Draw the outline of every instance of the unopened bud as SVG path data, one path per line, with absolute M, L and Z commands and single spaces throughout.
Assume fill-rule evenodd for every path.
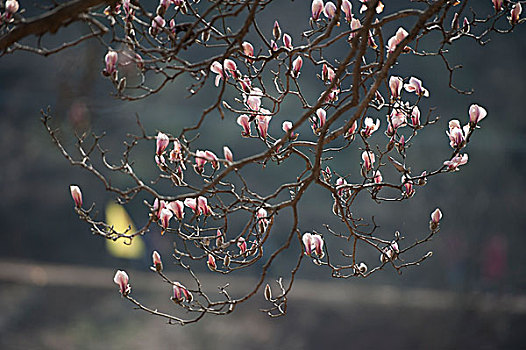
M 359 265 L 358 263 L 357 269 L 360 273 L 364 274 L 366 273 L 368 269 L 367 265 L 363 262 L 362 261 Z
M 269 284 L 266 284 L 264 291 L 264 296 L 267 301 L 271 301 L 272 298 L 272 294 L 271 289 Z
M 156 251 L 153 251 L 152 255 L 153 267 L 155 271 L 160 272 L 162 271 L 163 267 L 160 254 Z
M 273 30 L 273 34 L 275 41 L 278 41 L 280 39 L 281 35 L 281 30 L 278 21 L 276 20 L 274 24 Z

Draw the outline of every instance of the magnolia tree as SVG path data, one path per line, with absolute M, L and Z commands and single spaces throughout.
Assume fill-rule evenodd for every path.
M 375 202 L 408 200 L 436 176 L 461 170 L 468 161 L 467 147 L 488 112 L 474 100 L 467 111 L 457 111 L 461 118 L 450 120 L 447 130 L 436 130 L 451 147 L 450 154 L 433 154 L 434 168 L 416 171 L 418 164 L 409 164 L 407 156 L 420 131 L 435 124 L 438 117 L 418 106 L 426 99 L 432 101 L 434 93 L 425 87 L 432 76 L 400 76 L 392 72 L 407 56 L 439 57 L 449 78 L 449 88 L 469 98 L 470 93 L 454 86 L 454 73 L 459 67 L 449 63 L 447 49 L 463 37 L 484 44 L 491 33 L 510 33 L 521 22 L 521 1 L 485 0 L 481 11 L 475 12 L 466 0 L 407 0 L 406 9 L 390 9 L 391 3 L 374 0 L 312 1 L 309 7 L 298 3 L 298 21 L 302 27 L 301 35 L 293 37 L 284 23 L 265 24 L 273 30 L 263 30 L 259 18 L 275 0 L 162 0 L 158 3 L 134 0 L 77 0 L 56 4 L 34 17 L 26 17 L 23 7 L 15 0 L 7 0 L 2 7 L 0 48 L 4 54 L 22 50 L 47 56 L 93 37 L 108 49 L 101 61 L 101 74 L 113 85 L 116 98 L 128 101 L 146 98 L 173 83 L 186 83 L 186 94 L 199 105 L 203 91 L 216 91 L 211 105 L 205 105 L 193 124 L 177 130 L 158 130 L 150 134 L 139 120 L 140 135 L 130 135 L 120 161 L 109 162 L 102 135 L 80 136 L 74 150 L 65 148 L 52 125 L 50 109 L 42 113 L 43 124 L 62 155 L 72 164 L 91 172 L 123 205 L 145 197 L 142 228 L 120 232 L 96 217 L 95 204 L 84 205 L 81 189 L 73 184 L 70 188 L 78 217 L 90 225 L 93 233 L 106 239 L 131 241 L 136 237 L 154 233 L 152 228 L 158 226 L 164 239 L 175 242 L 173 256 L 162 259 L 174 261 L 174 271 L 164 271 L 160 253 L 152 252 L 152 268 L 169 286 L 175 309 L 161 312 L 134 298 L 128 273 L 118 270 L 114 278 L 122 296 L 139 308 L 179 325 L 197 321 L 207 314 L 225 315 L 260 291 L 269 304 L 265 311 L 271 316 L 284 315 L 296 272 L 309 261 L 336 278 L 365 278 L 389 265 L 399 272 L 432 256 L 430 252 L 415 259 L 405 253 L 429 241 L 438 231 L 442 213 L 430 203 L 429 233 L 421 236 L 400 235 L 395 227 L 380 231 L 374 221 L 358 217 L 353 211 L 357 196 L 364 192 Z M 244 158 L 236 157 L 236 147 L 210 148 L 198 135 L 207 119 L 219 117 L 252 143 L 254 153 Z M 198 273 L 205 264 L 214 273 L 224 275 L 250 268 L 259 272 L 254 286 L 239 297 L 228 291 L 228 275 L 216 295 L 206 292 Z M 320 221 L 318 227 L 302 228 L 298 207 L 308 188 L 317 187 L 328 194 L 316 204 L 342 225 L 336 228 Z M 296 171 L 293 182 L 279 182 L 263 190 L 247 179 L 245 170 L 250 166 L 263 167 L 272 163 L 287 172 Z M 85 23 L 88 33 L 57 47 L 45 47 L 46 33 L 53 32 L 74 21 Z M 141 178 L 134 169 L 151 164 L 135 164 L 131 153 L 139 143 L 151 144 L 151 155 L 158 169 L 155 178 Z M 285 250 L 295 249 L 296 264 L 277 281 L 269 281 L 269 268 Z M 359 163 L 360 173 L 334 172 L 330 165 Z M 279 213 L 289 211 L 282 217 L 290 222 L 289 232 L 278 232 L 273 226 Z M 113 184 L 112 177 L 125 175 L 134 185 L 121 188 Z M 283 115 L 283 104 L 292 100 L 299 106 L 294 114 Z M 319 79 L 314 96 L 304 88 L 304 80 Z M 190 276 L 184 284 L 169 277 L 176 269 Z M 364 262 L 365 250 L 376 251 L 377 259 Z M 268 242 L 279 233 L 281 244 L 270 248 Z M 358 149 L 361 157 L 349 158 L 346 149 Z M 316 71 L 315 77 L 305 77 L 305 71 Z M 419 48 L 424 40 L 433 50 Z M 36 43 L 26 37 L 37 34 Z M 297 163 L 298 158 L 304 166 L 298 170 Z

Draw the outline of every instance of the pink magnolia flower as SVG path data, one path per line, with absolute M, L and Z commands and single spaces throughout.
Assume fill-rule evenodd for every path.
M 241 126 L 243 128 L 242 135 L 244 137 L 249 137 L 251 132 L 250 131 L 250 125 L 249 121 L 250 119 L 247 115 L 243 114 L 237 118 L 237 124 Z
M 174 5 L 175 7 L 179 7 L 183 5 L 184 5 L 184 0 L 170 0 Z
M 374 174 L 374 178 L 373 179 L 374 183 L 378 184 L 382 182 L 383 180 L 383 178 L 381 173 L 378 169 Z
M 216 271 L 217 267 L 215 259 L 213 255 L 209 254 L 208 256 L 207 263 L 208 268 L 212 271 Z
M 408 197 L 408 198 L 413 196 L 415 192 L 412 181 L 407 179 L 405 175 L 403 175 L 401 179 L 402 185 L 403 183 L 403 189 L 404 187 L 406 197 Z
M 344 194 L 348 193 L 348 187 L 347 189 L 345 185 L 347 185 L 348 184 L 346 180 L 340 177 L 336 180 L 336 186 L 338 193 L 339 196 L 343 196 Z
M 360 29 L 362 25 L 361 24 L 360 20 L 356 18 L 352 18 L 351 22 L 350 23 L 350 27 L 353 32 L 350 34 L 349 39 L 351 39 L 355 37 L 358 33 L 358 29 Z
M 522 12 L 522 8 L 521 3 L 517 2 L 512 8 L 510 14 L 510 16 L 508 17 L 510 24 L 514 25 L 518 23 L 520 15 Z
M 163 155 L 155 155 L 154 159 L 155 159 L 156 164 L 158 165 L 160 169 L 164 171 L 165 163 L 166 165 L 165 159 Z
M 447 166 L 449 171 L 459 171 L 458 167 L 467 163 L 468 161 L 468 154 L 460 155 L 460 154 L 448 161 L 445 161 L 443 164 Z
M 174 148 L 170 153 L 170 154 L 169 158 L 171 162 L 181 161 L 183 160 L 182 149 L 181 143 L 176 139 L 174 142 Z
M 286 49 L 292 50 L 293 48 L 292 43 L 292 39 L 290 35 L 286 33 L 283 36 L 283 43 Z
M 405 90 L 409 92 L 414 92 L 419 96 L 429 97 L 429 91 L 423 87 L 422 82 L 422 81 L 414 77 L 411 77 L 409 83 L 404 85 Z
M 153 205 L 153 209 L 155 217 L 158 219 L 160 218 L 160 214 L 162 209 L 166 208 L 166 201 L 162 200 L 159 200 L 157 197 L 154 201 Z
M 267 211 L 263 208 L 260 208 L 256 213 L 256 215 L 258 226 L 260 232 L 265 232 L 268 226 L 269 222 L 268 215 Z
M 123 296 L 127 295 L 131 292 L 131 288 L 129 284 L 129 278 L 126 272 L 124 271 L 118 270 L 115 275 L 114 278 L 114 283 L 115 283 L 119 286 L 120 292 Z
M 338 100 L 338 95 L 340 91 L 337 86 L 336 88 L 336 86 L 332 88 L 329 94 L 325 97 L 324 102 L 327 103 L 334 102 Z M 325 92 L 323 92 L 320 96 L 320 97 L 324 95 Z
M 306 232 L 302 237 L 302 241 L 304 245 L 305 249 L 305 254 L 309 256 L 311 256 L 312 252 L 312 236 L 310 233 Z
M 195 171 L 199 174 L 203 174 L 202 173 L 204 169 L 204 165 L 206 164 L 207 160 L 207 155 L 205 151 L 196 150 L 195 155 L 195 163 L 194 167 Z
M 349 22 L 352 20 L 352 5 L 350 1 L 348 0 L 344 0 L 342 1 L 341 10 L 344 12 L 346 21 Z
M 162 8 L 162 12 L 161 12 L 164 16 L 164 14 L 168 8 L 170 4 L 170 1 L 168 0 L 160 0 L 159 3 L 159 7 Z M 158 10 L 159 12 L 159 9 Z
M 301 57 L 297 57 L 293 62 L 292 72 L 291 73 L 294 78 L 298 78 L 299 77 L 301 66 L 302 68 L 303 61 Z
M 260 90 L 259 88 L 255 88 L 251 90 L 251 92 L 246 99 L 246 103 L 249 109 L 253 112 L 258 112 L 261 108 L 261 99 L 262 91 L 260 95 Z
M 324 125 L 326 121 L 326 111 L 322 108 L 318 108 L 316 111 L 316 117 L 311 118 L 312 126 L 311 124 L 312 131 L 313 129 L 314 134 L 319 135 L 320 132 Z
M 282 125 L 282 128 L 284 132 L 289 133 L 289 130 L 290 132 L 290 137 L 293 141 L 294 140 L 298 137 L 299 134 L 291 131 L 290 130 L 293 128 L 293 123 L 289 121 L 284 121 Z
M 399 140 L 398 143 L 398 145 L 396 145 L 400 148 L 398 149 L 404 149 L 405 145 L 405 139 L 404 135 L 402 135 Z
M 177 220 L 181 221 L 184 217 L 184 204 L 182 201 L 178 200 L 170 202 L 165 206 L 170 210 L 171 210 L 177 219 Z
M 324 255 L 323 248 L 324 242 L 321 236 L 317 234 L 313 234 L 306 232 L 302 237 L 302 241 L 304 245 L 305 249 L 305 254 L 312 257 L 312 253 L 315 252 L 318 258 L 322 259 Z
M 233 154 L 229 147 L 225 146 L 223 148 L 224 156 L 228 164 L 230 164 L 234 162 L 233 159 Z
M 322 0 L 313 0 L 311 7 L 312 16 L 312 20 L 316 22 L 319 18 L 321 14 L 324 9 L 324 4 Z
M 457 120 L 451 120 L 449 123 L 449 131 L 445 131 L 448 136 L 450 140 L 450 146 L 455 149 L 461 147 L 463 147 L 465 143 L 465 134 L 464 130 L 460 127 L 460 122 Z
M 162 271 L 163 267 L 160 254 L 156 251 L 153 251 L 152 256 L 153 265 L 153 269 L 158 272 Z
M 362 135 L 366 138 L 370 136 L 379 128 L 380 124 L 380 120 L 377 118 L 375 123 L 372 118 L 368 117 L 366 117 L 364 121 L 364 127 L 361 131 Z
M 161 132 L 158 132 L 158 134 L 156 137 L 156 154 L 158 155 L 162 155 L 168 146 L 170 141 L 168 136 L 165 134 Z
M 323 249 L 324 242 L 321 236 L 317 234 L 313 234 L 315 235 L 312 235 L 313 247 L 316 254 L 320 259 L 323 258 L 324 254 Z
M 254 113 L 258 112 L 260 110 L 261 106 L 261 99 L 263 96 L 263 92 L 260 88 L 254 87 L 253 89 L 250 85 L 248 93 L 244 93 L 243 95 L 243 99 L 247 107 Z M 245 78 L 245 82 L 246 80 L 248 78 Z
M 483 119 L 487 116 L 487 111 L 482 107 L 476 104 L 472 104 L 469 109 L 470 125 L 471 123 L 474 127 L 475 126 Z
M 440 223 L 439 222 L 442 218 L 442 213 L 438 207 L 436 210 L 432 212 L 431 217 L 431 221 L 436 224 Z
M 254 49 L 251 43 L 245 41 L 245 42 L 242 43 L 243 53 L 247 56 L 251 57 L 252 58 L 248 58 L 247 61 L 248 63 L 252 63 L 253 61 L 252 57 L 254 57 Z
M 375 156 L 373 152 L 371 151 L 363 151 L 362 153 L 363 167 L 365 171 L 367 171 L 371 170 L 375 162 Z
M 215 61 L 211 64 L 210 69 L 213 73 L 217 74 L 215 78 L 215 86 L 218 87 L 221 80 L 221 79 L 225 79 L 225 75 L 226 76 L 222 66 L 220 62 Z
M 326 3 L 324 9 L 324 14 L 330 21 L 335 16 L 337 9 L 336 5 L 332 2 L 330 1 Z
M 222 230 L 217 229 L 216 234 L 216 247 L 220 247 L 222 246 L 224 242 L 223 235 L 221 231 Z
M 195 198 L 186 198 L 184 201 L 185 206 L 186 206 L 193 210 L 194 214 L 198 217 L 201 213 L 200 207 L 198 205 L 198 200 Z
M 162 17 L 158 15 L 152 20 L 151 24 L 151 28 L 150 26 L 149 32 L 152 36 L 156 36 L 160 31 L 161 29 L 165 27 L 166 23 L 165 19 Z
M 395 108 L 393 110 L 388 118 L 393 129 L 395 130 L 406 125 L 406 116 L 404 112 Z
M 230 73 L 234 79 L 237 79 L 239 75 L 237 71 L 237 66 L 235 62 L 233 60 L 229 59 L 225 59 L 223 64 L 224 70 L 225 70 L 227 75 Z
M 260 135 L 263 139 L 266 139 L 268 131 L 268 127 L 271 119 L 272 117 L 271 115 L 261 114 L 263 115 L 258 115 L 256 118 L 257 127 Z
M 420 116 L 421 114 L 419 109 L 418 106 L 414 106 L 411 113 L 411 124 L 415 127 L 421 126 L 420 125 Z
M 175 19 L 171 19 L 169 22 L 169 28 L 171 32 L 175 35 L 176 33 L 176 24 Z
M 380 1 L 379 1 L 375 10 L 377 14 L 381 14 L 379 13 L 383 12 L 384 6 L 382 2 Z M 367 10 L 367 5 L 366 3 L 370 0 L 361 0 L 359 1 L 363 4 L 362 5 L 360 9 L 360 13 L 362 13 Z
M 277 45 L 276 41 L 272 40 L 271 40 L 270 44 L 271 48 L 270 53 L 271 54 L 279 49 L 278 45 Z
M 218 159 L 218 157 L 212 152 L 208 150 L 207 149 L 204 153 L 204 155 L 205 159 L 211 163 L 213 168 L 216 170 L 219 169 L 220 165 Z
M 161 230 L 161 235 L 163 235 L 165 230 L 169 227 L 169 222 L 173 215 L 172 211 L 167 208 L 163 208 L 160 212 L 160 217 L 161 225 L 163 228 L 162 232 Z
M 349 129 L 345 134 L 344 137 L 347 138 L 353 136 L 356 131 L 358 127 L 357 121 L 354 121 L 350 128 Z
M 213 213 L 210 207 L 207 202 L 207 198 L 202 196 L 199 196 L 197 200 L 198 206 L 199 211 L 205 215 L 206 216 L 212 215 Z
M 382 249 L 382 253 L 380 256 L 380 260 L 382 263 L 386 263 L 395 258 L 399 253 L 399 247 L 397 242 L 393 241 L 390 245 Z
M 388 40 L 387 49 L 388 47 L 388 52 L 390 53 L 395 51 L 397 46 L 408 36 L 408 32 L 402 27 L 401 28 L 400 26 L 395 35 Z
M 123 0 L 122 3 L 124 11 L 125 9 L 126 18 L 128 19 L 132 16 L 134 11 L 130 6 L 130 0 Z
M 403 81 L 401 77 L 395 76 L 391 76 L 389 80 L 389 85 L 391 93 L 391 99 L 393 100 L 397 100 L 400 96 L 403 86 Z
M 240 250 L 240 254 L 245 254 L 247 250 L 247 245 L 246 240 L 242 237 L 240 237 L 237 242 L 236 244 L 237 246 Z
M 325 181 L 329 182 L 332 177 L 332 172 L 329 166 L 326 166 L 326 168 L 321 170 L 323 176 L 325 180 Z
M 118 54 L 116 51 L 110 50 L 109 50 L 105 56 L 105 67 L 104 74 L 109 76 L 113 74 L 117 69 Z
M 322 71 L 322 80 L 324 81 L 328 81 L 332 82 L 334 79 L 336 75 L 333 69 L 326 64 L 323 64 Z
M 10 19 L 14 13 L 15 14 L 19 9 L 19 5 L 18 1 L 14 0 L 7 0 L 5 3 L 5 9 L 6 13 L 5 14 L 7 19 Z
M 83 203 L 82 199 L 82 195 L 81 191 L 79 187 L 75 185 L 71 185 L 70 188 L 70 192 L 73 199 L 77 208 L 79 208 L 81 207 Z
M 501 11 L 503 2 L 503 0 L 492 0 L 496 13 L 497 12 Z
M 188 289 L 178 282 L 174 282 L 173 287 L 173 295 L 172 300 L 175 302 L 179 303 L 185 301 L 190 302 L 194 299 L 193 298 L 192 294 L 188 291 Z

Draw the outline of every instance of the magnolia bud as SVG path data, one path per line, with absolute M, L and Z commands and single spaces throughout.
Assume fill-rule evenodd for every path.
M 153 251 L 152 256 L 153 265 L 153 269 L 158 272 L 161 272 L 163 268 L 163 267 L 160 254 L 157 251 Z
M 212 271 L 216 271 L 217 267 L 214 256 L 210 254 L 208 256 L 207 264 L 208 268 Z
M 359 272 L 362 274 L 365 274 L 366 273 L 368 269 L 367 265 L 363 262 L 362 262 L 356 267 L 358 271 Z
M 264 291 L 264 296 L 267 301 L 271 301 L 272 298 L 272 294 L 271 289 L 269 284 L 266 284 Z
M 81 191 L 79 187 L 75 185 L 71 185 L 70 188 L 71 195 L 75 203 L 76 207 L 80 208 L 82 205 L 82 195 Z
M 224 260 L 223 258 L 223 263 L 225 267 L 229 267 L 230 266 L 230 262 L 231 260 L 229 255 L 225 255 Z
M 275 41 L 278 41 L 280 39 L 281 35 L 281 30 L 278 21 L 276 20 L 274 24 L 273 30 L 273 34 Z
M 431 215 L 431 221 L 429 222 L 429 226 L 431 231 L 435 231 L 438 227 L 439 225 L 439 221 L 440 221 L 442 217 L 442 213 L 438 207 Z
M 127 283 L 129 282 L 129 278 L 126 272 L 124 271 L 118 270 L 115 275 L 114 277 L 114 281 L 119 287 L 120 291 L 123 296 L 127 296 L 131 291 L 131 286 Z

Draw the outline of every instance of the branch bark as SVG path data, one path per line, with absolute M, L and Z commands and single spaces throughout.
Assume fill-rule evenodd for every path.
M 117 0 L 74 0 L 58 6 L 52 10 L 38 16 L 28 19 L 24 19 L 10 31 L 4 35 L 0 37 L 0 51 L 4 52 L 13 44 L 30 35 L 42 35 L 46 33 L 55 33 L 59 28 L 77 20 L 79 15 L 86 12 L 91 8 L 105 4 L 110 5 L 117 3 Z

